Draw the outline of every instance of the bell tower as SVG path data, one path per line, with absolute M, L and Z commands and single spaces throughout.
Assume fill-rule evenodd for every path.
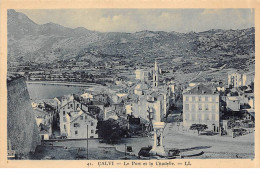
M 155 60 L 154 68 L 153 75 L 153 87 L 156 88 L 158 87 L 159 79 L 159 68 L 157 62 L 157 60 Z

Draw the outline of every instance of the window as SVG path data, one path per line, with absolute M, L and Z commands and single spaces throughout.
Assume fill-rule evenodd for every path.
M 73 106 L 73 104 L 70 104 L 71 109 Z
M 90 136 L 90 138 L 94 138 L 94 136 Z
M 199 96 L 198 101 L 201 101 L 201 96 Z
M 79 104 L 77 104 L 77 108 L 79 108 Z
M 214 103 L 212 106 L 212 111 L 216 111 L 216 107 Z
M 209 110 L 208 105 L 209 104 L 205 104 L 205 110 Z
M 94 130 L 91 130 L 92 135 L 94 132 Z
M 192 113 L 192 119 L 193 121 L 196 120 L 195 113 Z
M 199 110 L 202 110 L 202 104 L 199 104 L 198 107 Z
M 65 115 L 65 111 L 63 111 L 63 115 Z
M 192 111 L 195 111 L 196 109 L 195 104 L 192 104 Z
M 206 96 L 205 99 L 205 101 L 208 101 L 208 96 Z
M 95 123 L 91 122 L 91 126 L 95 125 L 93 124 Z
M 209 120 L 209 115 L 207 114 L 204 115 L 204 120 Z
M 83 116 L 80 116 L 80 119 L 83 120 Z
M 66 125 L 64 123 L 64 128 L 66 131 Z
M 190 97 L 186 96 L 186 101 L 189 101 L 189 98 Z
M 216 98 L 214 97 L 212 97 L 212 101 L 215 102 L 216 100 Z
M 202 115 L 200 114 L 198 114 L 198 120 L 201 121 Z
M 78 131 L 75 131 L 75 135 L 78 135 Z
M 215 121 L 215 114 L 212 114 L 212 120 Z
M 187 110 L 188 112 L 189 108 L 189 104 L 185 104 L 185 110 Z
M 192 101 L 195 101 L 195 96 L 192 96 Z
M 192 120 L 192 116 L 193 115 L 189 114 L 189 120 Z
M 189 120 L 190 114 L 186 113 L 184 118 L 186 119 L 184 120 Z
M 79 123 L 74 123 L 74 127 L 80 127 Z
M 66 122 L 66 117 L 63 117 L 63 122 Z

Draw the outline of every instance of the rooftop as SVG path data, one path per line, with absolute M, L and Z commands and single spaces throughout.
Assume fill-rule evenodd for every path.
M 208 80 L 206 80 L 206 79 L 202 77 L 198 77 L 198 78 L 191 80 L 190 83 L 195 83 L 204 82 L 208 82 Z
M 211 95 L 218 94 L 216 90 L 213 89 L 202 84 L 200 84 L 183 93 L 184 94 L 188 94 L 203 95 Z
M 232 101 L 235 101 L 240 100 L 240 97 L 238 96 L 228 96 L 227 98 Z
M 93 118 L 96 119 L 94 115 L 90 114 L 90 113 L 83 110 L 78 110 L 76 111 L 72 111 L 67 114 L 71 117 L 71 122 L 72 122 L 78 118 L 78 117 L 87 115 L 88 116 Z

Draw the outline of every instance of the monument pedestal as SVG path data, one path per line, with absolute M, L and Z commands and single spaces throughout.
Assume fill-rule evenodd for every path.
M 166 153 L 164 149 L 163 142 L 163 134 L 164 122 L 155 122 L 154 124 L 153 122 L 154 134 L 154 142 L 153 147 L 150 152 L 151 156 L 152 155 L 166 156 Z

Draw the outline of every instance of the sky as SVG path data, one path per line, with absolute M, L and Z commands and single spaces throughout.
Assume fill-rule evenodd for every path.
M 197 32 L 213 29 L 241 29 L 254 27 L 254 9 L 53 9 L 48 10 L 38 9 L 28 10 L 22 9 L 24 10 L 15 10 L 26 14 L 30 19 L 39 24 L 43 24 L 51 22 L 59 24 L 71 28 L 84 27 L 88 29 L 103 32 L 136 32 L 144 30 L 159 31 L 165 31 L 167 32 L 174 31 L 183 33 L 192 31 Z

